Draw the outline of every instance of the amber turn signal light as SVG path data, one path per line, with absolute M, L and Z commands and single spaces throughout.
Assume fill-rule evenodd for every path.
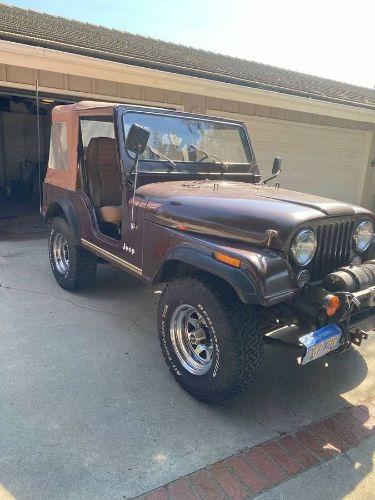
M 241 260 L 239 259 L 220 252 L 214 252 L 214 257 L 219 261 L 227 264 L 233 267 L 240 268 L 241 266 Z
M 331 317 L 332 316 L 336 313 L 340 306 L 340 301 L 338 297 L 330 294 L 325 297 L 323 302 L 323 306 L 326 310 L 326 314 Z

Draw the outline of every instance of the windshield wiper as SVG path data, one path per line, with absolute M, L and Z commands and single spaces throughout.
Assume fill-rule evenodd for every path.
M 192 144 L 191 143 L 188 147 L 193 149 L 198 152 L 199 152 L 206 156 L 204 156 L 198 160 L 196 160 L 200 162 L 207 158 L 213 159 L 216 163 L 221 165 L 225 171 L 229 169 L 229 165 L 223 161 L 217 156 L 213 154 L 207 152 L 199 148 Z
M 153 154 L 159 158 L 163 159 L 171 165 L 173 169 L 177 168 L 175 162 L 166 156 L 164 155 L 159 151 L 148 145 L 145 147 L 148 148 L 151 152 Z

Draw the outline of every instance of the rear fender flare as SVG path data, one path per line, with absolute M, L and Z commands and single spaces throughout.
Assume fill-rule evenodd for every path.
M 72 233 L 72 237 L 75 244 L 80 245 L 80 230 L 78 220 L 75 214 L 74 208 L 71 202 L 68 198 L 64 197 L 59 197 L 49 204 L 45 216 L 46 221 L 48 222 L 54 217 L 62 215 L 66 218 Z

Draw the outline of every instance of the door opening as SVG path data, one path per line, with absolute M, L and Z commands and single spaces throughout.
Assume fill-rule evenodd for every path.
M 101 233 L 120 241 L 122 233 L 122 185 L 120 165 L 118 159 L 113 118 L 112 116 L 82 116 L 80 121 L 81 127 L 81 138 L 82 142 L 81 153 L 83 166 L 81 180 L 83 187 L 91 202 Z

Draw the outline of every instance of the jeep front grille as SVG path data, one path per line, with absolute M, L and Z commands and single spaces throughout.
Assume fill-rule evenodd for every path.
M 316 228 L 317 242 L 317 249 L 316 254 L 310 265 L 310 271 L 312 280 L 317 280 L 321 279 L 328 273 L 342 266 L 349 264 L 351 251 L 352 238 L 354 227 L 354 221 L 347 221 L 343 222 L 334 222 L 324 225 L 320 225 Z

